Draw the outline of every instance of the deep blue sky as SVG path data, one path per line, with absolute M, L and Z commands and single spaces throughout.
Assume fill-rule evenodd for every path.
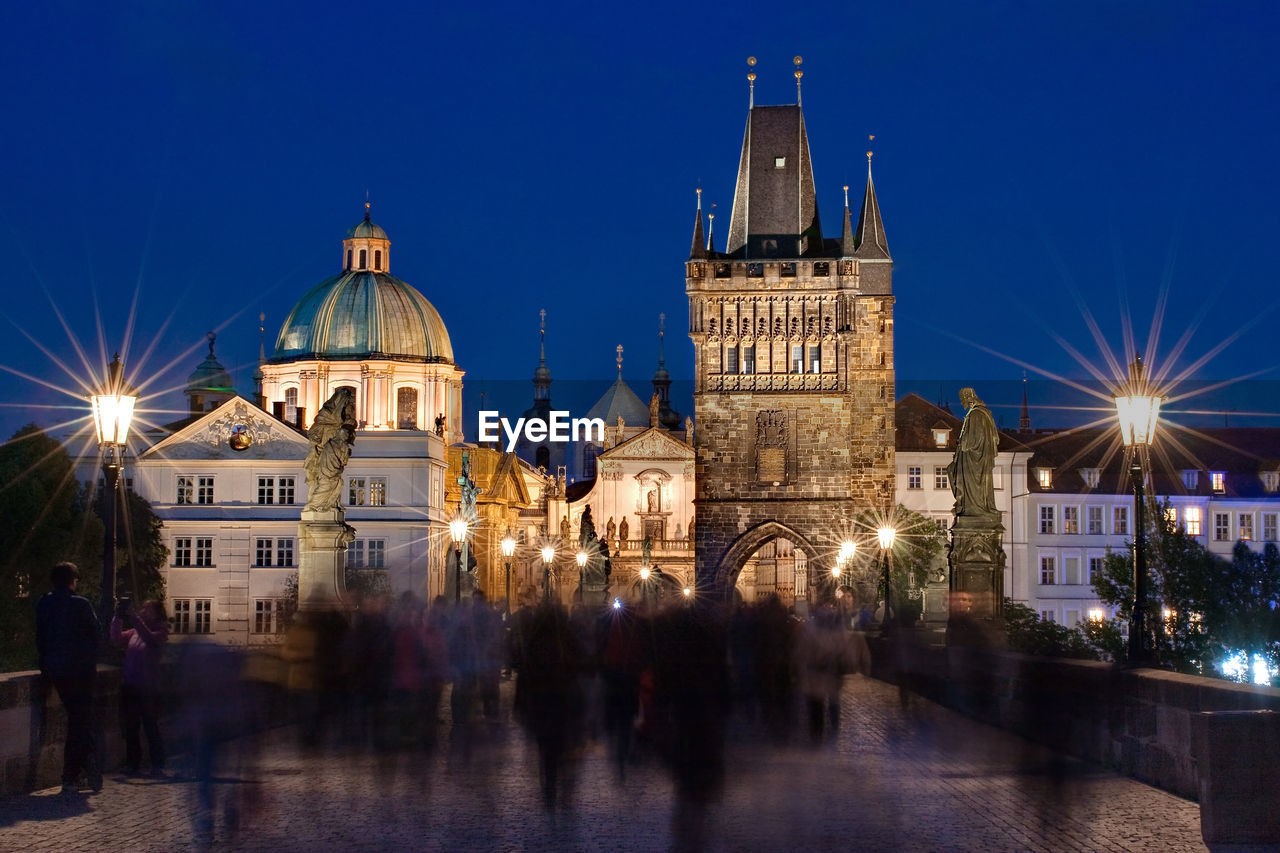
M 668 366 L 678 378 L 691 374 L 683 278 L 697 185 L 718 208 L 723 240 L 747 108 L 746 56 L 758 56 L 757 104 L 795 102 L 791 56 L 804 55 L 804 101 L 823 221 L 829 233 L 839 229 L 842 183 L 861 198 L 868 133 L 875 133 L 875 179 L 895 265 L 898 377 L 1016 380 L 1022 368 L 942 334 L 946 329 L 1050 371 L 1087 375 L 1048 333 L 1053 329 L 1091 358 L 1097 355 L 1077 303 L 1090 305 L 1114 350 L 1121 350 L 1121 292 L 1143 339 L 1166 283 L 1165 344 L 1198 322 L 1184 364 L 1277 304 L 1277 58 L 1278 13 L 1268 3 L 830 3 L 811 8 L 753 3 L 697 9 L 683 3 L 465 4 L 188 3 L 160 0 L 119 4 L 36 2 L 7 9 L 0 63 L 5 131 L 0 142 L 0 252 L 8 260 L 0 364 L 66 385 L 70 380 L 22 332 L 77 366 L 52 304 L 97 361 L 96 299 L 109 350 L 122 346 L 134 292 L 139 298 L 128 363 L 162 386 L 181 384 L 202 357 L 204 332 L 219 327 L 218 353 L 246 395 L 258 349 L 258 312 L 267 313 L 268 346 L 296 298 L 339 267 L 340 240 L 371 193 L 374 217 L 392 236 L 393 272 L 417 286 L 443 314 L 468 383 L 529 378 L 535 365 L 538 309 L 548 308 L 548 356 L 556 378 L 613 378 L 614 345 L 622 342 L 638 391 L 653 369 L 657 314 L 668 314 Z M 1203 367 L 1201 377 L 1227 377 L 1278 364 L 1274 312 Z M 21 407 L 30 401 L 81 404 L 12 379 L 0 417 L 4 435 L 26 420 L 55 423 L 58 413 Z

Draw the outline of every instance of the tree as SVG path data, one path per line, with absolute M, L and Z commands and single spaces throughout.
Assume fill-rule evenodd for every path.
M 76 563 L 81 573 L 79 592 L 96 602 L 99 594 L 103 535 L 102 523 L 88 506 L 88 486 L 77 481 L 71 460 L 63 447 L 33 424 L 21 428 L 0 449 L 0 537 L 0 668 L 6 671 L 31 668 L 36 664 L 34 636 L 35 603 L 48 587 L 47 572 L 52 565 L 65 559 Z
M 1103 638 L 1096 625 L 1087 624 L 1084 629 L 1074 626 L 1070 628 L 1052 621 L 1043 619 L 1029 607 L 1006 598 L 1004 602 L 1004 625 L 1008 646 L 1011 650 L 1040 656 L 1098 660 L 1103 657 L 1104 651 L 1094 640 Z
M 1221 655 L 1221 659 L 1243 658 L 1247 663 L 1242 674 L 1242 680 L 1252 680 L 1252 662 L 1257 658 L 1263 659 L 1271 672 L 1280 669 L 1280 637 L 1278 633 L 1277 604 L 1280 600 L 1280 552 L 1273 543 L 1267 543 L 1262 553 L 1254 552 L 1245 542 L 1236 542 L 1230 564 L 1220 561 L 1222 571 L 1217 580 L 1214 599 L 1208 613 L 1213 651 Z
M 134 598 L 136 606 L 149 599 L 165 600 L 165 585 L 161 570 L 167 565 L 169 554 L 162 533 L 163 523 L 154 513 L 148 501 L 130 489 L 124 489 L 118 514 L 117 551 L 116 564 L 118 568 L 117 589 Z M 102 502 L 105 497 L 105 488 L 96 490 L 94 509 L 101 519 L 104 509 Z
M 945 542 L 945 534 L 927 517 L 898 505 L 893 516 L 896 533 L 892 553 L 891 578 L 894 605 L 901 611 L 897 615 L 908 623 L 913 623 L 919 619 L 923 608 L 923 597 L 911 597 L 911 592 L 920 590 L 927 581 L 929 571 L 937 559 Z M 883 557 L 873 535 L 882 522 L 878 515 L 863 513 L 856 520 L 857 528 L 870 532 L 869 542 L 859 543 L 859 552 L 865 547 L 875 557 L 869 565 L 864 565 L 861 575 L 875 584 L 878 597 L 883 598 Z

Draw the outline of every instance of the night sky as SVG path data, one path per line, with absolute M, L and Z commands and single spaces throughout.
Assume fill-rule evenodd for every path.
M 392 272 L 418 287 L 443 315 L 470 393 L 488 383 L 527 382 L 536 364 L 538 309 L 548 309 L 547 353 L 555 379 L 613 380 L 615 345 L 626 347 L 626 374 L 643 398 L 655 363 L 657 314 L 668 315 L 667 365 L 677 379 L 692 375 L 683 269 L 689 248 L 697 186 L 716 207 L 722 249 L 747 110 L 746 56 L 758 56 L 757 104 L 794 103 L 793 55 L 804 56 L 803 96 L 824 230 L 838 236 L 844 183 L 856 205 L 865 185 L 867 134 L 875 134 L 874 177 L 895 264 L 898 388 L 956 401 L 953 379 L 990 383 L 1001 406 L 1023 372 L 1020 361 L 1057 375 L 1089 376 L 1054 336 L 1101 365 L 1081 305 L 1095 316 L 1109 347 L 1123 358 L 1122 315 L 1131 316 L 1141 342 L 1164 303 L 1159 364 L 1184 331 L 1195 330 L 1177 364 L 1213 355 L 1195 374 L 1209 381 L 1276 368 L 1277 230 L 1277 11 L 1273 3 L 915 3 L 745 4 L 695 10 L 683 4 L 458 4 L 196 3 L 160 1 L 114 4 L 47 2 L 10 5 L 3 30 L 0 251 L 8 259 L 0 364 L 10 370 L 0 422 L 4 436 L 31 419 L 47 426 L 88 415 L 87 403 L 39 384 L 38 379 L 75 392 L 85 372 L 70 340 L 80 341 L 96 371 L 121 346 L 152 410 L 182 406 L 175 392 L 203 357 L 205 332 L 218 330 L 217 352 L 246 396 L 258 351 L 258 313 L 266 312 L 267 349 L 295 300 L 340 267 L 340 239 L 362 214 L 366 191 L 392 242 Z M 1256 384 L 1237 409 L 1280 410 L 1275 384 Z

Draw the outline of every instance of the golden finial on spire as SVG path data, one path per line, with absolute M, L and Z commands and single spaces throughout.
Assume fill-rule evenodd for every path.
M 753 56 L 748 56 L 747 61 L 750 70 L 747 75 L 749 83 L 749 108 L 753 108 L 754 104 L 754 83 L 756 79 L 756 75 L 754 71 L 754 67 L 757 63 L 757 59 Z
M 370 191 L 366 190 L 366 199 L 364 204 L 365 210 L 365 217 L 364 217 L 366 221 L 370 220 L 371 214 L 371 203 L 369 197 L 369 192 Z
M 803 76 L 803 72 L 800 67 L 803 61 L 802 57 L 798 55 L 793 58 L 793 63 L 795 66 L 794 76 L 796 81 L 797 89 L 797 104 L 801 104 L 801 79 Z
M 843 185 L 844 199 L 844 205 L 847 209 L 849 205 L 848 199 L 848 195 L 849 185 Z
M 697 199 L 697 210 L 701 212 L 701 202 L 702 190 L 700 187 L 696 189 Z

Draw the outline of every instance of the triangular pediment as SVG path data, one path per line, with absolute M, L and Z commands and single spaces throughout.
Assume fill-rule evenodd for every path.
M 281 422 L 243 398 L 234 397 L 163 439 L 141 453 L 139 459 L 246 459 L 303 460 L 311 447 L 307 438 L 295 428 Z
M 693 448 L 686 443 L 675 438 L 660 428 L 649 429 L 601 454 L 598 458 L 611 460 L 636 459 L 692 460 L 696 457 Z

